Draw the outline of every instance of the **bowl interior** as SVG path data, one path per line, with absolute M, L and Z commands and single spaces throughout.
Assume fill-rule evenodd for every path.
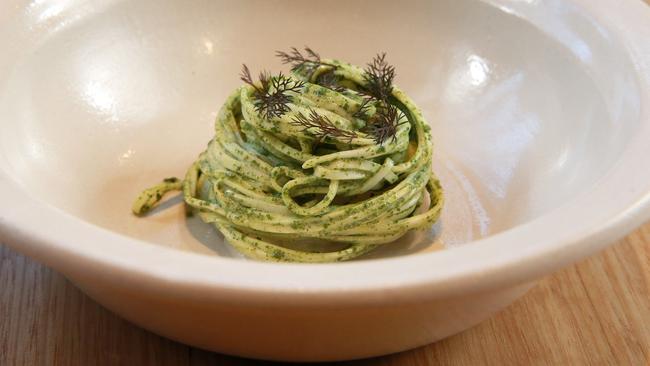
M 238 75 L 243 61 L 253 70 L 288 71 L 273 56 L 275 51 L 307 44 L 325 55 L 363 65 L 380 51 L 397 67 L 397 84 L 417 102 L 431 125 L 435 146 L 434 168 L 447 194 L 441 221 L 428 232 L 413 233 L 369 256 L 379 257 L 426 251 L 465 243 L 523 224 L 563 204 L 604 177 L 637 127 L 635 93 L 618 93 L 623 87 L 633 90 L 630 72 L 607 32 L 585 19 L 565 16 L 567 6 L 550 1 L 544 11 L 557 15 L 554 34 L 494 3 L 469 0 L 395 2 L 340 1 L 324 7 L 297 1 L 193 1 L 96 2 L 93 7 L 72 1 L 55 3 L 39 2 L 19 11 L 0 34 L 0 41 L 14 46 L 0 65 L 0 167 L 36 197 L 86 221 L 137 238 L 190 251 L 236 257 L 213 228 L 194 219 L 185 220 L 180 197 L 174 197 L 147 218 L 135 218 L 129 208 L 138 191 L 166 176 L 181 176 L 213 136 L 213 121 L 226 95 L 240 84 Z

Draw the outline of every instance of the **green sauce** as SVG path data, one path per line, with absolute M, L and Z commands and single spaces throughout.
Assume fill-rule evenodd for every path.
M 216 119 L 214 136 L 207 148 L 191 166 L 183 180 L 168 178 L 161 183 L 142 192 L 135 201 L 132 210 L 139 216 L 150 209 L 169 191 L 182 190 L 186 204 L 197 212 L 204 221 L 215 225 L 231 245 L 248 257 L 272 261 L 322 262 L 341 261 L 359 256 L 400 237 L 410 230 L 427 228 L 439 218 L 443 202 L 441 186 L 431 170 L 432 145 L 429 127 L 412 100 L 396 87 L 392 88 L 391 103 L 406 116 L 407 122 L 398 126 L 395 137 L 379 143 L 358 127 L 376 112 L 372 107 L 359 114 L 364 99 L 359 90 L 365 87 L 364 71 L 358 67 L 335 60 L 324 60 L 329 66 L 319 66 L 316 72 L 309 74 L 298 68 L 290 77 L 306 84 L 299 92 L 293 92 L 289 111 L 280 117 L 264 118 L 255 107 L 255 87 L 248 85 L 240 87 L 228 97 Z M 299 113 L 307 114 L 309 110 L 327 117 L 339 130 L 352 132 L 355 137 L 329 136 L 323 141 L 317 140 L 313 130 L 296 126 L 293 119 Z M 290 249 L 283 244 L 298 240 L 327 241 L 347 245 L 344 249 L 324 251 Z M 317 83 L 318 76 L 331 71 L 338 77 L 341 88 L 331 89 Z

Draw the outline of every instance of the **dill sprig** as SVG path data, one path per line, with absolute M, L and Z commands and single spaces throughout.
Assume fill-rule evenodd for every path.
M 363 131 L 373 136 L 377 144 L 381 144 L 391 138 L 395 141 L 398 128 L 401 124 L 406 123 L 404 114 L 396 107 L 389 102 L 393 91 L 393 81 L 395 77 L 395 67 L 389 64 L 386 60 L 386 53 L 382 53 L 376 55 L 364 70 L 364 76 L 365 84 L 360 92 L 366 96 L 359 109 L 353 116 L 362 119 L 367 116 L 370 105 L 374 103 L 376 109 L 376 113 L 368 119 Z
M 289 52 L 280 51 L 276 51 L 276 56 L 280 58 L 283 64 L 291 64 L 291 71 L 304 71 L 310 80 L 316 70 L 320 66 L 328 66 L 336 68 L 336 65 L 328 63 L 322 61 L 319 54 L 309 47 L 305 46 L 304 48 L 305 54 L 304 56 L 296 47 L 292 47 Z
M 356 118 L 363 119 L 365 120 L 368 116 L 369 110 L 372 104 L 376 100 L 373 98 L 364 98 L 359 107 L 359 108 L 352 116 Z
M 402 124 L 407 122 L 403 113 L 395 106 L 390 103 L 393 91 L 393 81 L 395 77 L 395 67 L 386 62 L 386 52 L 376 55 L 364 70 L 364 85 L 360 87 L 359 92 L 365 96 L 359 108 L 352 116 L 366 121 L 366 125 L 362 131 L 372 136 L 377 144 L 382 144 L 391 138 L 395 141 L 398 127 Z M 247 66 L 243 65 L 241 80 L 250 85 L 256 90 L 254 94 L 256 111 L 266 118 L 280 117 L 290 110 L 289 104 L 293 101 L 290 92 L 297 92 L 306 85 L 304 81 L 297 81 L 280 73 L 276 77 L 263 70 L 259 75 L 258 82 L 254 81 Z M 292 71 L 308 76 L 309 81 L 319 66 L 328 66 L 333 68 L 320 76 L 317 81 L 319 85 L 341 92 L 347 90 L 340 85 L 341 78 L 332 72 L 338 66 L 323 61 L 318 53 L 308 47 L 304 48 L 305 55 L 293 46 L 289 52 L 276 51 L 276 55 L 286 64 L 290 64 Z M 343 138 L 351 141 L 359 136 L 356 132 L 340 129 L 328 118 L 319 114 L 310 108 L 307 116 L 301 113 L 293 117 L 292 124 L 301 126 L 320 141 L 330 138 Z M 372 105 L 376 110 L 375 114 L 369 116 Z
M 333 73 L 333 71 L 329 71 L 319 76 L 317 83 L 322 86 L 335 91 L 341 93 L 347 90 L 347 88 L 340 85 L 341 77 Z
M 241 80 L 250 85 L 256 90 L 254 94 L 256 111 L 261 114 L 264 118 L 269 119 L 273 117 L 280 117 L 290 110 L 288 104 L 292 102 L 292 96 L 287 93 L 291 92 L 298 92 L 304 85 L 304 81 L 297 81 L 280 73 L 276 76 L 272 76 L 266 71 L 261 71 L 258 77 L 259 85 L 255 83 L 251 75 L 249 68 L 244 64 L 242 69 Z
M 382 103 L 378 109 L 376 114 L 371 117 L 367 124 L 363 129 L 364 132 L 374 137 L 376 144 L 381 144 L 391 138 L 395 141 L 398 127 L 408 121 L 405 120 L 405 115 L 395 106 L 391 104 L 384 104 Z
M 388 102 L 388 98 L 392 95 L 393 87 L 393 82 L 395 75 L 395 67 L 387 63 L 386 58 L 386 53 L 376 54 L 371 63 L 367 64 L 364 74 L 364 78 L 366 82 L 365 88 L 363 92 L 370 97 L 374 98 L 381 101 Z
M 242 64 L 242 71 L 240 75 L 240 79 L 246 83 L 250 85 L 255 89 L 257 93 L 262 94 L 268 89 L 269 79 L 270 79 L 270 75 L 268 71 L 264 70 L 259 74 L 258 78 L 260 83 L 262 87 L 260 88 L 254 81 L 251 75 L 250 70 L 246 64 Z
M 323 141 L 328 138 L 339 138 L 348 139 L 348 143 L 351 144 L 352 139 L 359 137 L 356 132 L 342 129 L 337 126 L 327 117 L 319 114 L 311 108 L 309 108 L 309 114 L 306 116 L 300 112 L 294 117 L 291 123 L 294 125 L 304 127 L 304 130 L 316 137 L 318 142 Z

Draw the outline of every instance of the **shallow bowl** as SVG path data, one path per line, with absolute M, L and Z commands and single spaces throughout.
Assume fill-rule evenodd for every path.
M 75 1 L 8 1 L 0 3 L 0 203 L 0 240 L 59 271 L 98 302 L 136 324 L 167 337 L 209 350 L 255 358 L 301 361 L 353 359 L 395 352 L 432 342 L 475 325 L 519 297 L 542 276 L 597 251 L 650 218 L 650 9 L 640 1 L 562 0 L 486 0 L 382 2 L 336 1 L 326 5 L 296 1 Z M 263 263 L 242 259 L 213 228 L 194 219 L 185 220 L 179 197 L 172 198 L 146 218 L 135 218 L 128 210 L 138 191 L 166 176 L 181 176 L 212 136 L 214 117 L 226 95 L 239 84 L 238 71 L 244 61 L 254 70 L 282 68 L 273 51 L 307 44 L 324 54 L 362 65 L 383 50 L 398 70 L 397 84 L 417 102 L 431 126 L 435 143 L 433 168 L 441 178 L 447 201 L 440 222 L 430 230 L 412 233 L 354 262 L 316 265 Z

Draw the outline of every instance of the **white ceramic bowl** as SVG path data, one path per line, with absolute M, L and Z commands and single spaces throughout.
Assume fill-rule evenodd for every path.
M 162 335 L 203 348 L 240 356 L 284 360 L 331 360 L 356 358 L 395 352 L 432 342 L 474 325 L 520 296 L 540 277 L 604 247 L 650 217 L 650 9 L 640 1 L 562 0 L 487 0 L 386 2 L 338 1 L 324 4 L 295 1 L 32 1 L 7 0 L 0 3 L 0 238 L 7 244 L 60 271 L 97 301 L 133 322 Z M 239 84 L 238 73 L 242 61 L 257 70 L 265 66 L 281 70 L 273 51 L 308 44 L 324 54 L 364 65 L 376 52 L 386 51 L 398 70 L 398 84 L 417 101 L 431 124 L 436 143 L 434 168 L 441 177 L 448 199 L 441 222 L 432 231 L 415 233 L 361 261 L 319 265 L 259 263 L 240 259 L 209 226 L 184 218 L 177 198 L 146 219 L 133 218 L 128 209 L 137 191 L 165 176 L 181 175 L 212 136 L 212 121 L 226 95 Z

